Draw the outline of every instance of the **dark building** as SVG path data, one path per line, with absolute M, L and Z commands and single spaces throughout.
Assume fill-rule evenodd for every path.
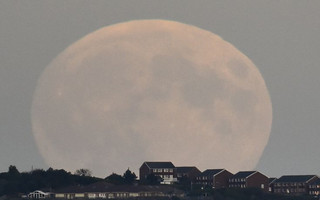
M 162 178 L 164 180 L 160 183 L 165 184 L 172 184 L 175 182 L 177 182 L 177 171 L 176 167 L 171 163 L 173 162 L 144 162 L 140 168 L 140 172 L 139 175 L 140 181 L 141 181 L 145 180 L 148 176 L 148 175 L 153 174 Z
M 312 196 L 318 197 L 320 200 L 320 180 L 318 177 L 318 179 L 309 184 L 309 194 Z
M 232 188 L 259 188 L 266 192 L 268 192 L 269 188 L 269 178 L 261 173 L 257 171 L 241 171 L 232 176 L 229 180 L 229 187 Z
M 269 178 L 269 191 L 270 193 L 274 193 L 274 182 L 278 179 L 276 178 Z
M 274 182 L 274 193 L 280 194 L 297 195 L 302 195 L 309 194 L 309 184 L 317 180 L 319 178 L 315 175 L 287 175 L 281 177 Z
M 234 175 L 228 171 L 224 169 L 207 169 L 198 176 L 196 178 L 196 184 L 206 186 L 210 186 L 213 188 L 227 188 L 228 186 L 228 179 Z
M 176 188 L 165 185 L 158 186 L 126 185 L 113 185 L 103 182 L 99 182 L 97 183 L 91 184 L 87 186 L 74 186 L 60 189 L 55 192 L 54 193 L 56 199 L 125 199 L 127 198 L 132 199 L 150 197 L 154 198 L 159 197 L 159 198 L 176 196 L 177 197 L 184 197 L 184 192 Z
M 178 180 L 183 177 L 185 177 L 191 180 L 191 181 L 195 180 L 196 177 L 201 174 L 201 172 L 197 167 L 193 166 L 185 166 L 183 167 L 176 167 L 177 172 L 177 176 Z

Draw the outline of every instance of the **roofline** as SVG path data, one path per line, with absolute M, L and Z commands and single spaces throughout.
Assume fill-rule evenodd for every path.
M 254 171 L 254 172 L 249 175 L 250 176 L 246 176 L 246 178 L 248 178 L 253 175 L 257 173 L 258 173 L 258 171 Z
M 147 164 L 148 162 L 153 163 L 171 163 L 174 167 L 172 168 L 178 168 L 170 161 L 146 161 L 144 162 L 149 169 L 151 169 L 151 167 Z
M 317 175 L 312 175 L 312 177 L 306 181 L 307 184 L 310 180 L 311 182 L 311 178 L 312 179 L 315 177 L 319 178 L 318 177 Z
M 271 184 L 277 180 L 277 178 L 273 178 L 275 179 L 273 180 L 268 184 Z
M 213 176 L 215 176 L 223 172 L 223 171 L 227 171 L 225 169 L 221 169 L 221 171 L 220 171 Z
M 144 162 L 149 169 L 151 169 L 149 165 L 148 166 L 147 162 Z
M 184 168 L 182 167 L 189 168 L 198 168 L 195 166 L 175 166 L 175 168 Z
M 315 177 L 320 178 L 319 176 L 315 175 L 282 175 L 281 177 L 277 178 L 276 179 L 276 180 L 280 180 L 280 178 L 284 177 L 288 177 L 292 176 L 290 177 L 303 176 L 313 176 L 311 178 L 305 181 L 306 182 L 310 181 L 311 179 Z

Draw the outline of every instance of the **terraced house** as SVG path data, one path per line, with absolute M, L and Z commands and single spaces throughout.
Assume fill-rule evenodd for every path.
M 309 184 L 309 194 L 312 196 L 318 197 L 320 200 L 320 178 L 315 181 Z
M 232 173 L 224 169 L 207 169 L 198 176 L 196 178 L 196 184 L 205 186 L 209 186 L 213 188 L 227 188 L 228 186 L 228 181 L 233 175 Z
M 309 185 L 318 179 L 319 178 L 315 175 L 286 175 L 281 177 L 274 182 L 274 193 L 280 194 L 295 195 L 305 195 L 309 194 Z
M 193 166 L 184 166 L 182 167 L 176 167 L 177 171 L 177 176 L 178 180 L 184 177 L 188 178 L 193 181 L 197 176 L 201 174 L 201 172 L 197 167 Z
M 233 175 L 229 180 L 229 188 L 259 188 L 263 190 L 264 192 L 268 192 L 269 188 L 269 178 L 263 174 L 257 171 L 241 171 Z
M 161 184 L 172 184 L 175 182 L 177 182 L 177 171 L 176 167 L 171 163 L 173 162 L 144 162 L 140 168 L 139 171 L 140 171 L 139 175 L 140 181 L 147 179 L 148 175 L 154 174 L 152 175 L 158 176 L 162 178 L 162 180 Z

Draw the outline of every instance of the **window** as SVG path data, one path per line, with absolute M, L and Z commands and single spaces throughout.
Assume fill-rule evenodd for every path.
M 169 169 L 169 172 L 173 172 L 173 169 Z
M 261 189 L 264 189 L 264 184 L 261 184 Z
M 169 172 L 169 169 L 164 169 L 164 172 Z

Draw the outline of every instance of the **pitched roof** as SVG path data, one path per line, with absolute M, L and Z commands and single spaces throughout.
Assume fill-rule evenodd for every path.
M 283 182 L 307 182 L 314 177 L 316 177 L 316 175 L 286 175 L 281 177 L 275 181 L 276 183 Z
M 31 192 L 28 194 L 32 194 L 39 193 L 45 195 L 49 195 L 50 193 L 49 192 L 45 192 L 40 190 L 36 190 L 36 191 Z
M 311 183 L 309 184 L 312 185 L 320 185 L 320 178 L 318 178 L 318 179 L 314 181 Z
M 195 169 L 198 170 L 195 166 L 186 166 L 182 167 L 176 167 L 177 169 L 177 173 L 187 173 Z
M 175 168 L 175 167 L 172 162 L 145 162 L 146 165 L 150 168 Z
M 247 178 L 247 177 L 252 175 L 258 171 L 241 171 L 237 173 L 232 176 L 231 179 L 238 178 Z
M 267 180 L 269 180 L 269 184 L 271 184 L 277 180 L 277 178 L 272 177 Z
M 223 171 L 225 169 L 209 169 L 205 170 L 204 172 L 202 172 L 200 176 L 214 176 L 219 173 Z

